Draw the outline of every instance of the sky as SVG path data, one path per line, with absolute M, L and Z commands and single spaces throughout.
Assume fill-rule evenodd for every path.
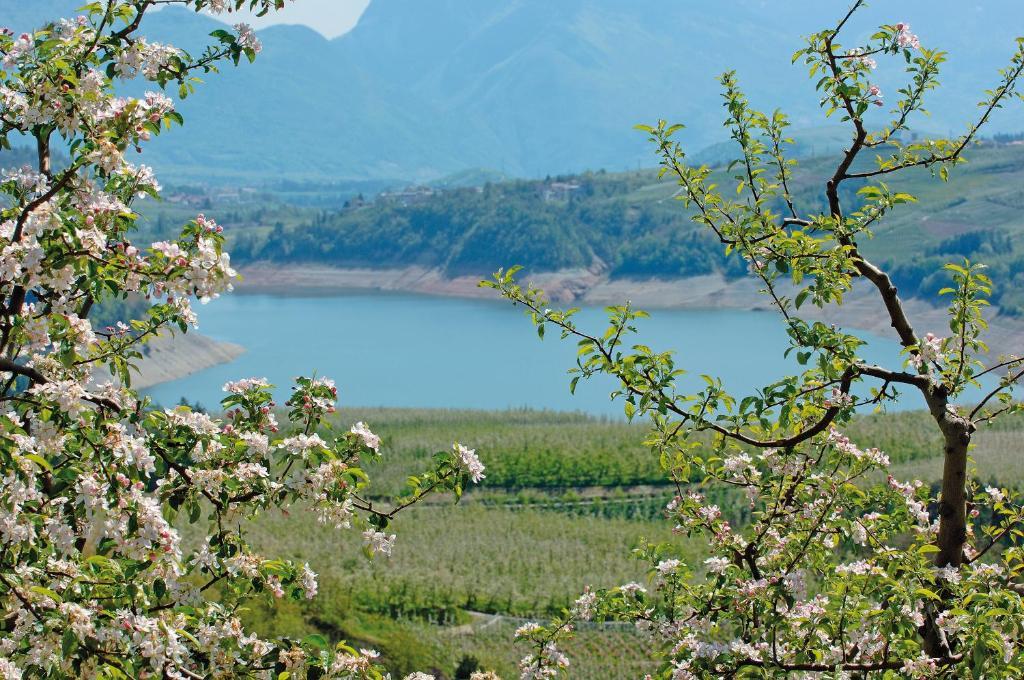
M 304 24 L 316 30 L 326 37 L 333 38 L 346 33 L 354 26 L 371 0 L 299 0 L 295 2 L 289 2 L 285 9 L 271 13 L 262 18 L 255 17 L 246 12 L 240 14 L 224 15 L 221 19 L 230 19 L 229 23 L 244 21 L 258 28 L 276 24 Z

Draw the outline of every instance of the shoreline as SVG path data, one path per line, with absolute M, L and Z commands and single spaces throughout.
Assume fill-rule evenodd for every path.
M 243 346 L 229 342 L 216 340 L 193 331 L 174 335 L 160 335 L 146 344 L 150 351 L 138 362 L 138 370 L 132 378 L 132 388 L 141 391 L 159 384 L 174 381 L 220 364 L 229 363 L 247 351 Z
M 235 286 L 234 295 L 265 295 L 277 297 L 326 297 L 350 294 L 406 294 L 479 300 L 502 301 L 493 290 L 479 287 L 481 276 L 469 275 L 448 278 L 439 270 L 416 266 L 381 269 L 335 267 L 324 265 L 294 265 L 280 266 L 262 263 L 239 268 L 242 281 Z M 729 282 L 719 275 L 712 275 L 678 279 L 610 279 L 598 271 L 575 269 L 526 275 L 521 279 L 543 289 L 553 303 L 604 306 L 630 301 L 639 306 L 654 309 L 732 309 L 771 310 L 770 306 L 762 304 L 754 286 L 743 280 Z
M 545 291 L 553 302 L 564 305 L 606 306 L 630 302 L 643 309 L 733 309 L 770 312 L 773 307 L 759 291 L 757 283 L 748 277 L 730 281 L 718 274 L 676 279 L 611 279 L 600 271 L 577 269 L 523 276 L 522 281 L 531 283 Z M 257 263 L 239 268 L 243 281 L 236 286 L 236 294 L 261 294 L 287 297 L 296 295 L 325 296 L 359 293 L 415 294 L 485 300 L 499 300 L 493 290 L 479 288 L 480 276 L 445 277 L 441 271 L 417 266 L 387 269 L 343 268 L 321 265 L 279 265 Z M 891 335 L 891 326 L 873 287 L 857 279 L 842 308 L 833 306 L 822 309 L 806 306 L 801 311 L 810 319 L 884 336 Z M 1024 353 L 1024 319 L 1002 316 L 993 307 L 987 337 L 991 356 Z M 948 332 L 947 311 L 924 300 L 912 298 L 904 301 L 908 315 L 921 335 L 930 331 L 940 335 Z M 791 290 L 782 290 L 782 294 L 791 295 Z

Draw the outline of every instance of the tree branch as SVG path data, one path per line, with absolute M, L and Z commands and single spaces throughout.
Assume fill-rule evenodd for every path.
M 5 357 L 0 357 L 0 372 L 8 372 L 27 377 L 34 384 L 46 384 L 50 382 L 44 375 L 35 369 L 15 362 Z M 84 400 L 119 413 L 121 409 L 120 405 L 113 401 L 104 397 L 100 397 L 87 393 L 83 398 Z

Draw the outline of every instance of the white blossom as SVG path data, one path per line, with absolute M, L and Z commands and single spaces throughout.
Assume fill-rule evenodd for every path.
M 469 475 L 472 482 L 478 483 L 486 477 L 483 473 L 485 467 L 473 449 L 457 444 L 455 450 L 460 464 L 465 472 Z
M 372 555 L 379 554 L 384 554 L 387 558 L 391 556 L 395 541 L 397 537 L 394 533 L 389 535 L 383 532 L 370 529 L 363 532 L 364 544 Z
M 365 446 L 379 453 L 381 442 L 381 438 L 372 432 L 366 424 L 362 422 L 358 422 L 351 428 L 350 432 L 357 435 L 363 442 Z

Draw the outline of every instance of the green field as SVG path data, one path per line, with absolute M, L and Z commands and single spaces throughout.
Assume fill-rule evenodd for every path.
M 674 536 L 659 512 L 674 490 L 659 483 L 657 459 L 640 445 L 644 427 L 579 415 L 521 411 L 481 412 L 382 409 L 339 412 L 339 424 L 363 419 L 384 436 L 383 463 L 369 470 L 381 495 L 398 489 L 405 475 L 423 467 L 432 452 L 449 446 L 453 438 L 477 448 L 488 466 L 486 483 L 468 493 L 457 507 L 440 498 L 401 515 L 395 525 L 399 538 L 392 558 L 369 561 L 362 556 L 359 532 L 323 528 L 300 510 L 260 518 L 252 528 L 257 544 L 268 552 L 308 561 L 321 576 L 321 595 L 308 604 L 250 611 L 249 622 L 263 632 L 299 636 L 314 633 L 357 641 L 380 648 L 393 673 L 429 668 L 440 678 L 455 678 L 456 667 L 473 659 L 507 678 L 516 676 L 515 663 L 525 653 L 511 642 L 514 628 L 527 619 L 546 619 L 571 603 L 585 586 L 606 587 L 647 579 L 644 565 L 631 557 L 630 550 L 642 536 L 655 541 L 675 541 L 683 553 L 699 561 L 701 546 Z M 860 417 L 846 429 L 856 441 L 881 447 L 892 457 L 894 475 L 936 481 L 942 449 L 924 413 Z M 573 678 L 641 677 L 646 668 L 641 657 L 642 639 L 629 628 L 613 625 L 583 629 L 570 647 Z M 1012 486 L 1024 479 L 1019 447 L 1024 435 L 1024 418 L 1006 419 L 976 435 L 977 478 Z

